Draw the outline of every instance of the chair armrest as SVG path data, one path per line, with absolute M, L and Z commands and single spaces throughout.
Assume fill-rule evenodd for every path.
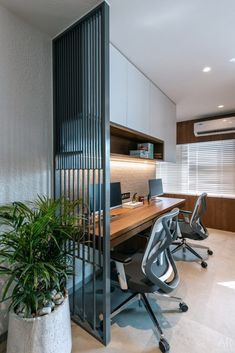
M 140 238 L 148 239 L 150 235 L 150 232 L 144 232 L 146 233 L 142 232 L 144 233 L 139 233 L 136 235 Z
M 189 215 L 192 215 L 192 212 L 190 211 L 185 210 L 181 210 L 178 212 L 180 213 L 178 214 L 183 216 L 183 220 L 185 223 L 190 223 Z M 182 221 L 182 220 L 179 219 L 179 221 L 183 222 Z
M 193 213 L 191 211 L 183 210 L 179 210 L 179 214 L 182 214 L 180 213 L 184 214 L 188 214 L 188 215 Z
M 110 254 L 111 260 L 119 262 L 125 264 L 130 263 L 132 261 L 132 257 L 130 255 L 117 252 L 118 251 L 111 251 L 111 256 Z

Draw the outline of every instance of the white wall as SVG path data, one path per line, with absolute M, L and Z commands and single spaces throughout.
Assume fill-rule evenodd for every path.
M 32 200 L 39 194 L 50 194 L 51 190 L 52 144 L 52 101 L 51 42 L 50 38 L 24 22 L 0 6 L 0 203 L 5 203 L 17 200 Z M 4 315 L 0 313 L 0 336 L 6 329 L 8 324 Z M 0 277 L 0 289 L 2 280 Z
M 156 179 L 156 164 L 144 163 L 138 163 L 127 161 L 119 161 L 111 160 L 110 167 L 110 176 L 111 182 L 121 182 L 121 193 L 130 192 L 132 197 L 136 192 L 140 196 L 147 196 L 149 191 L 148 190 L 148 179 Z
M 51 39 L 20 20 L 0 6 L 0 204 L 15 200 L 29 200 L 35 198 L 37 194 L 50 194 L 50 184 L 52 153 L 52 96 L 51 73 Z

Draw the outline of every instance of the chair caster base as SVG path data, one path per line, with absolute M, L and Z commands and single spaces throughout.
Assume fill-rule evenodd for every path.
M 169 344 L 165 338 L 161 338 L 159 342 L 159 348 L 162 353 L 166 353 L 169 352 L 170 348 L 170 345 Z
M 207 255 L 213 255 L 213 251 L 209 249 L 208 249 L 207 253 L 209 254 Z
M 207 266 L 207 262 L 203 261 L 201 263 L 202 268 L 207 268 L 208 264 Z
M 186 303 L 183 302 L 179 304 L 179 309 L 183 312 L 187 312 L 188 311 L 188 307 Z

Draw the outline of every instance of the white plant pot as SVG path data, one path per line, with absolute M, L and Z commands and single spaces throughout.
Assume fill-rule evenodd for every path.
M 70 318 L 69 301 L 67 296 L 64 302 L 60 305 L 51 313 L 47 315 L 30 319 L 21 318 L 12 311 L 9 316 L 8 335 L 7 348 L 7 353 L 71 353 L 72 348 L 71 325 Z

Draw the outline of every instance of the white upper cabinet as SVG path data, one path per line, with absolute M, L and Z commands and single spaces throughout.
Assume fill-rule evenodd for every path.
M 127 127 L 150 135 L 150 82 L 135 66 L 128 62 L 128 76 L 127 85 L 128 89 L 127 98 Z
M 121 125 L 126 126 L 127 124 L 127 68 L 128 62 L 126 58 L 115 48 L 110 44 L 110 121 Z
M 151 135 L 159 138 L 164 141 L 164 160 L 170 162 L 176 162 L 176 105 L 154 85 L 155 84 L 150 83 L 150 127 Z
M 176 105 L 157 87 L 148 79 L 114 47 L 110 43 L 110 121 L 160 139 L 164 141 L 164 161 L 175 162 L 176 158 Z

